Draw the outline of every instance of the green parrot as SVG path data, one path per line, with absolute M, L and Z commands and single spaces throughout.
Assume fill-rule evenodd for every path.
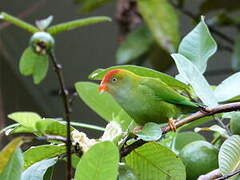
M 99 89 L 99 93 L 106 91 L 112 95 L 112 96 L 117 102 L 134 120 L 138 125 L 142 126 L 148 122 L 163 123 L 168 122 L 172 130 L 177 130 L 174 124 L 174 120 L 182 113 L 187 113 L 196 111 L 200 106 L 196 103 L 192 102 L 186 97 L 178 93 L 177 91 L 170 87 L 159 79 L 155 78 L 139 76 L 127 70 L 121 69 L 115 69 L 107 72 L 101 82 Z

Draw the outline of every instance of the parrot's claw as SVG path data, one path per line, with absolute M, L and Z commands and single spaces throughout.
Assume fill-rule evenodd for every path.
M 168 124 L 171 130 L 175 132 L 176 132 L 176 126 L 175 123 L 177 121 L 172 118 L 170 118 Z

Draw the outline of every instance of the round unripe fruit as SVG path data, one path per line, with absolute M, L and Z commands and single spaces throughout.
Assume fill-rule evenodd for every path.
M 186 167 L 187 180 L 193 180 L 197 179 L 200 175 L 203 175 L 213 170 L 218 168 L 218 149 L 216 148 L 211 144 L 205 141 L 194 141 L 194 142 L 187 144 L 181 151 L 179 155 Z
M 230 121 L 230 127 L 231 131 L 233 134 L 237 134 L 240 135 L 240 115 L 235 116 L 237 117 L 232 117 L 232 119 Z
M 30 45 L 37 54 L 43 55 L 50 51 L 54 46 L 55 42 L 54 39 L 49 33 L 45 32 L 38 32 L 34 33 L 30 40 Z

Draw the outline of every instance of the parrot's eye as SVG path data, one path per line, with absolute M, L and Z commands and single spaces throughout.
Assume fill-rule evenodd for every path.
M 110 80 L 114 83 L 115 81 L 116 83 L 118 79 L 114 77 Z

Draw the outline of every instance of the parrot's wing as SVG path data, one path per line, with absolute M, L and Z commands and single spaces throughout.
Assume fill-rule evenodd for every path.
M 165 101 L 172 104 L 176 104 L 188 106 L 193 107 L 198 107 L 198 105 L 196 103 L 192 102 L 186 97 L 180 94 L 176 91 L 160 80 L 159 79 L 151 78 L 147 78 L 145 77 L 140 81 L 139 88 L 146 89 L 144 90 L 148 89 L 153 92 L 157 99 L 158 98 L 160 100 Z

